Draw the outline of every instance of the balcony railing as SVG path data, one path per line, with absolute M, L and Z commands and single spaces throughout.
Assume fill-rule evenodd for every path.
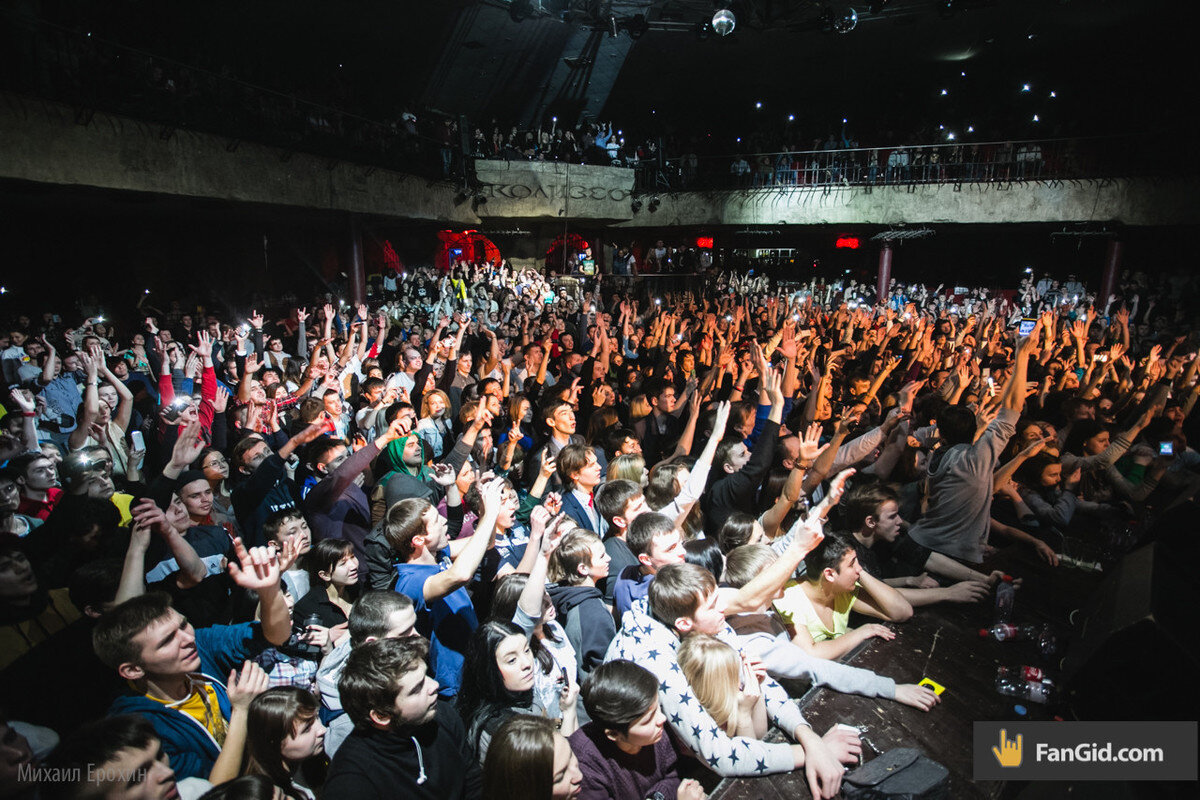
M 924 184 L 979 184 L 1027 181 L 1062 181 L 1177 174 L 1181 165 L 1171 160 L 1167 151 L 1147 140 L 1122 137 L 960 143 L 952 142 L 931 145 L 741 154 L 718 157 L 681 156 L 639 166 L 637 189 L 647 193 L 717 189 L 734 190 L 759 189 L 763 190 L 819 187 L 830 191 L 837 187 L 912 186 Z

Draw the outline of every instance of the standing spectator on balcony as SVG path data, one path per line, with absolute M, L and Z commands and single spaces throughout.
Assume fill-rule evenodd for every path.
M 740 187 L 744 187 L 748 185 L 750 180 L 751 167 L 744 155 L 738 155 L 731 164 L 730 172 L 733 177 L 735 185 Z
M 894 149 L 889 155 L 887 162 L 887 182 L 892 183 L 908 180 L 910 175 L 910 156 L 908 150 L 903 146 Z
M 756 161 L 755 186 L 760 187 L 770 186 L 773 181 L 774 171 L 771 156 L 767 154 L 762 154 L 757 157 Z
M 440 154 L 442 162 L 443 177 L 450 177 L 453 161 L 453 155 L 454 141 L 457 134 L 457 123 L 449 118 L 444 118 L 438 123 L 437 134 L 440 144 Z

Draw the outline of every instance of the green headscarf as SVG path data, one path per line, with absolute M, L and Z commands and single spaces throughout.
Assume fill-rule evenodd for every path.
M 407 435 L 394 440 L 388 444 L 379 457 L 381 464 L 386 470 L 380 480 L 379 485 L 385 486 L 392 476 L 398 473 L 404 474 L 425 482 L 431 475 L 428 464 L 432 459 L 432 451 L 429 445 L 416 432 L 412 432 Z M 422 453 L 422 465 L 418 468 L 411 467 L 404 462 L 403 454 L 408 438 L 414 438 L 419 442 Z

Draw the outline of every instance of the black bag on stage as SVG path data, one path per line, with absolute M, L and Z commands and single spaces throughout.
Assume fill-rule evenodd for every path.
M 948 797 L 948 770 L 943 765 L 928 758 L 918 750 L 910 748 L 895 748 L 843 776 L 842 794 L 850 800 L 882 800 L 886 798 L 898 800 L 943 800 Z

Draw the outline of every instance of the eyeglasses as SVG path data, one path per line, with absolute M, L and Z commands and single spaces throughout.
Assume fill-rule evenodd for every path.
M 212 459 L 204 465 L 211 467 L 221 465 L 228 465 L 228 460 L 221 456 Z

